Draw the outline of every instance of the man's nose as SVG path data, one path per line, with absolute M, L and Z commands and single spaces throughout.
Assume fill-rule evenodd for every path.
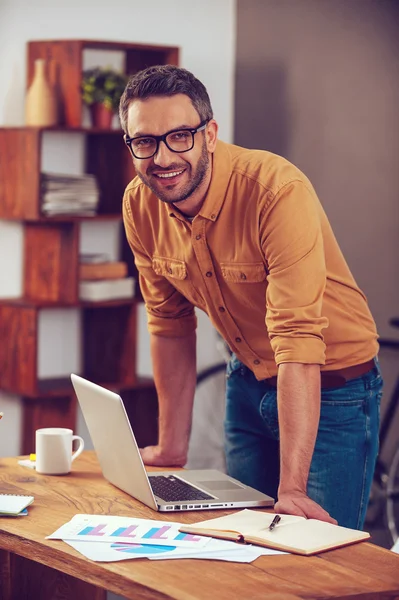
M 153 158 L 155 164 L 161 167 L 165 168 L 169 166 L 174 159 L 173 155 L 174 153 L 170 151 L 165 142 L 161 140 L 159 144 L 158 149 L 156 153 Z

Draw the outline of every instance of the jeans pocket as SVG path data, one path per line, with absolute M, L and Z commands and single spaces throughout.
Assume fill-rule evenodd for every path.
M 321 405 L 326 407 L 330 406 L 343 407 L 347 406 L 350 407 L 362 406 L 368 397 L 368 393 L 364 388 L 364 386 L 359 386 L 357 389 L 347 390 L 344 385 L 342 388 L 330 389 L 321 390 Z
M 243 367 L 243 365 L 239 359 L 238 359 L 234 353 L 233 353 L 227 365 L 226 372 L 226 376 L 228 379 L 237 372 Z
M 277 389 L 270 389 L 265 392 L 262 398 L 260 403 L 259 410 L 261 416 L 270 436 L 278 441 L 279 437 L 279 424 L 278 420 L 277 397 Z

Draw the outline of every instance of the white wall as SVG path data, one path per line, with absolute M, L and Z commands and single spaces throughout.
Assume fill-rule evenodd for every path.
M 31 40 L 50 39 L 91 39 L 172 45 L 180 47 L 180 65 L 192 71 L 206 86 L 211 98 L 215 115 L 220 127 L 220 137 L 226 141 L 232 141 L 234 82 L 235 31 L 235 0 L 229 0 L 176 0 L 143 2 L 139 0 L 114 0 L 110 2 L 95 2 L 91 0 L 70 0 L 66 2 L 47 0 L 0 0 L 0 121 L 0 125 L 23 125 L 26 69 L 26 43 Z M 21 292 L 22 234 L 20 225 L 0 221 L 0 297 L 17 297 Z M 70 329 L 72 322 L 77 330 L 79 319 L 57 310 L 57 325 L 52 325 L 52 315 L 43 315 L 40 355 L 41 375 L 49 376 L 55 371 L 59 372 L 65 350 L 57 349 L 60 359 L 54 362 L 52 335 L 63 337 L 62 326 L 73 339 Z M 0 424 L 0 456 L 11 456 L 20 452 L 20 426 L 21 410 L 19 398 L 0 392 L 0 409 L 6 414 Z M 201 366 L 212 362 L 214 354 L 213 332 L 207 320 L 201 317 L 199 360 Z M 148 348 L 145 327 L 141 327 L 139 368 L 142 373 L 150 371 Z M 70 340 L 70 359 L 63 363 L 69 366 L 79 359 L 76 348 L 77 331 L 74 340 Z M 77 431 L 85 429 L 80 419 Z

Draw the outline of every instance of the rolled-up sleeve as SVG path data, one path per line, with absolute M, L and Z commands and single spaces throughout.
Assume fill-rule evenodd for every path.
M 283 186 L 263 211 L 261 215 L 261 242 L 268 268 L 268 284 L 266 292 L 266 324 L 271 345 L 274 352 L 276 364 L 291 362 L 325 364 L 325 347 L 322 330 L 328 326 L 328 319 L 322 315 L 323 296 L 326 284 L 326 269 L 319 207 L 315 192 L 302 181 L 293 181 Z
M 139 284 L 145 303 L 147 314 L 149 332 L 153 334 L 168 337 L 183 337 L 196 329 L 197 321 L 193 305 L 179 292 L 173 286 L 165 277 L 156 274 L 152 266 L 152 258 L 146 250 L 137 233 L 134 225 L 128 192 L 125 192 L 123 200 L 123 221 L 128 242 L 133 253 L 135 262 L 139 275 Z

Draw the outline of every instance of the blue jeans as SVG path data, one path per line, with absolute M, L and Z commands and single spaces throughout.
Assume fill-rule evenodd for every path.
M 308 480 L 307 493 L 336 519 L 340 525 L 361 530 L 364 523 L 378 449 L 379 410 L 383 383 L 377 359 L 375 365 L 370 372 L 358 378 L 347 381 L 343 387 L 331 389 L 322 389 L 320 422 Z M 277 405 L 277 390 L 265 381 L 257 381 L 253 373 L 233 355 L 227 369 L 225 434 L 227 470 L 231 476 L 277 499 L 279 480 L 279 431 Z

